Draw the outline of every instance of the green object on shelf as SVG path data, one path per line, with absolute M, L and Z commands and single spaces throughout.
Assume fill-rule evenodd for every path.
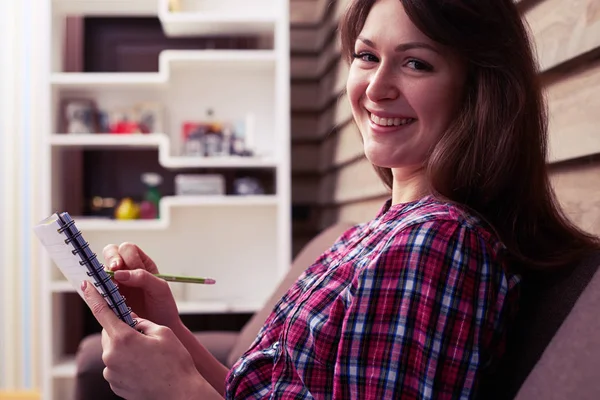
M 155 218 L 159 218 L 159 205 L 161 197 L 162 197 L 158 187 L 162 182 L 162 178 L 159 174 L 153 173 L 146 173 L 142 175 L 142 180 L 147 187 L 144 199 L 149 202 L 154 206 L 155 210 Z

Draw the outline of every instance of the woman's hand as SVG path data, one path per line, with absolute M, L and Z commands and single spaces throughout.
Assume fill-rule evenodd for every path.
M 191 356 L 169 328 L 155 324 L 147 320 L 140 320 L 136 328 L 141 330 L 143 334 L 119 320 L 103 298 L 93 286 L 84 282 L 82 289 L 86 300 L 95 317 L 104 328 L 102 332 L 103 361 L 106 367 L 103 372 L 104 377 L 109 383 L 113 391 L 123 398 L 136 400 L 205 398 L 213 390 L 196 369 Z
M 176 303 L 167 282 L 152 275 L 158 273 L 158 269 L 155 263 L 136 245 L 129 243 L 124 243 L 119 246 L 112 244 L 105 247 L 103 253 L 105 261 L 111 270 L 115 272 L 114 279 L 119 285 L 119 291 L 125 296 L 127 305 L 140 317 L 151 321 L 157 324 L 166 326 L 172 329 L 179 325 L 180 321 Z

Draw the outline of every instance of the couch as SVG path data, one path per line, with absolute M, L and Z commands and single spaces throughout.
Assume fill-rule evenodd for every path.
M 508 344 L 506 356 L 496 372 L 482 383 L 478 398 L 489 400 L 513 399 L 520 400 L 540 399 L 553 400 L 557 399 L 600 400 L 600 275 L 597 271 L 600 260 L 600 251 L 579 264 L 552 274 L 531 274 L 525 277 L 522 292 L 521 310 Z M 351 225 L 346 223 L 339 223 L 323 231 L 306 245 L 294 260 L 288 273 L 280 283 L 263 308 L 252 317 L 240 332 L 197 332 L 196 337 L 206 347 L 226 366 L 231 366 L 249 346 L 275 304 L 301 273 Z M 75 391 L 77 400 L 98 400 L 118 399 L 102 376 L 102 368 L 100 335 L 96 334 L 85 338 L 80 344 L 76 357 L 77 370 Z

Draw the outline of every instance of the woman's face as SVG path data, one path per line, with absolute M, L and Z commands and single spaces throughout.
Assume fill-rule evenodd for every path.
M 418 167 L 422 166 L 430 150 L 437 142 L 456 114 L 466 76 L 464 64 L 457 55 L 431 40 L 414 25 L 405 12 L 400 0 L 378 0 L 372 8 L 355 44 L 354 55 L 347 83 L 347 91 L 354 117 L 363 138 L 366 157 L 374 165 L 387 168 Z

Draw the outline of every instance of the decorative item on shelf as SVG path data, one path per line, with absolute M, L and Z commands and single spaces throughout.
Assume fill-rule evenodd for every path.
M 126 197 L 121 200 L 115 210 L 115 218 L 119 220 L 131 220 L 138 219 L 140 214 L 140 208 L 138 204 L 130 197 Z
M 176 195 L 225 195 L 225 181 L 223 176 L 218 174 L 180 174 L 175 176 L 175 191 Z
M 88 134 L 97 132 L 96 106 L 94 101 L 90 99 L 80 98 L 75 99 L 63 99 L 61 103 L 59 120 L 60 122 L 59 131 L 65 132 L 71 134 Z
M 249 177 L 242 177 L 234 180 L 233 187 L 234 194 L 239 195 L 263 195 L 265 192 L 263 186 L 257 178 Z
M 114 215 L 114 209 L 117 204 L 117 200 L 115 198 L 109 197 L 94 196 L 91 201 L 90 206 L 90 211 L 92 216 L 97 217 L 110 217 Z
M 242 156 L 252 156 L 253 152 L 250 147 L 250 125 L 254 119 L 249 115 L 244 122 L 231 122 L 212 119 L 213 111 L 208 109 L 206 121 L 185 121 L 182 126 L 183 144 L 183 156 L 205 157 Z
M 133 106 L 110 110 L 102 110 L 99 117 L 102 133 L 123 134 L 142 134 L 164 132 L 163 119 L 163 111 L 162 107 L 159 103 L 149 102 L 137 104 Z
M 181 4 L 181 0 L 168 0 L 168 8 L 169 12 L 181 12 L 182 8 Z
M 139 124 L 143 133 L 153 133 L 164 132 L 164 124 L 163 119 L 164 109 L 161 104 L 154 102 L 145 102 L 135 105 L 139 118 Z
M 159 218 L 159 205 L 161 197 L 161 194 L 158 187 L 162 182 L 162 177 L 156 173 L 144 173 L 141 178 L 146 187 L 146 192 L 143 200 L 140 205 L 140 219 L 154 219 Z

